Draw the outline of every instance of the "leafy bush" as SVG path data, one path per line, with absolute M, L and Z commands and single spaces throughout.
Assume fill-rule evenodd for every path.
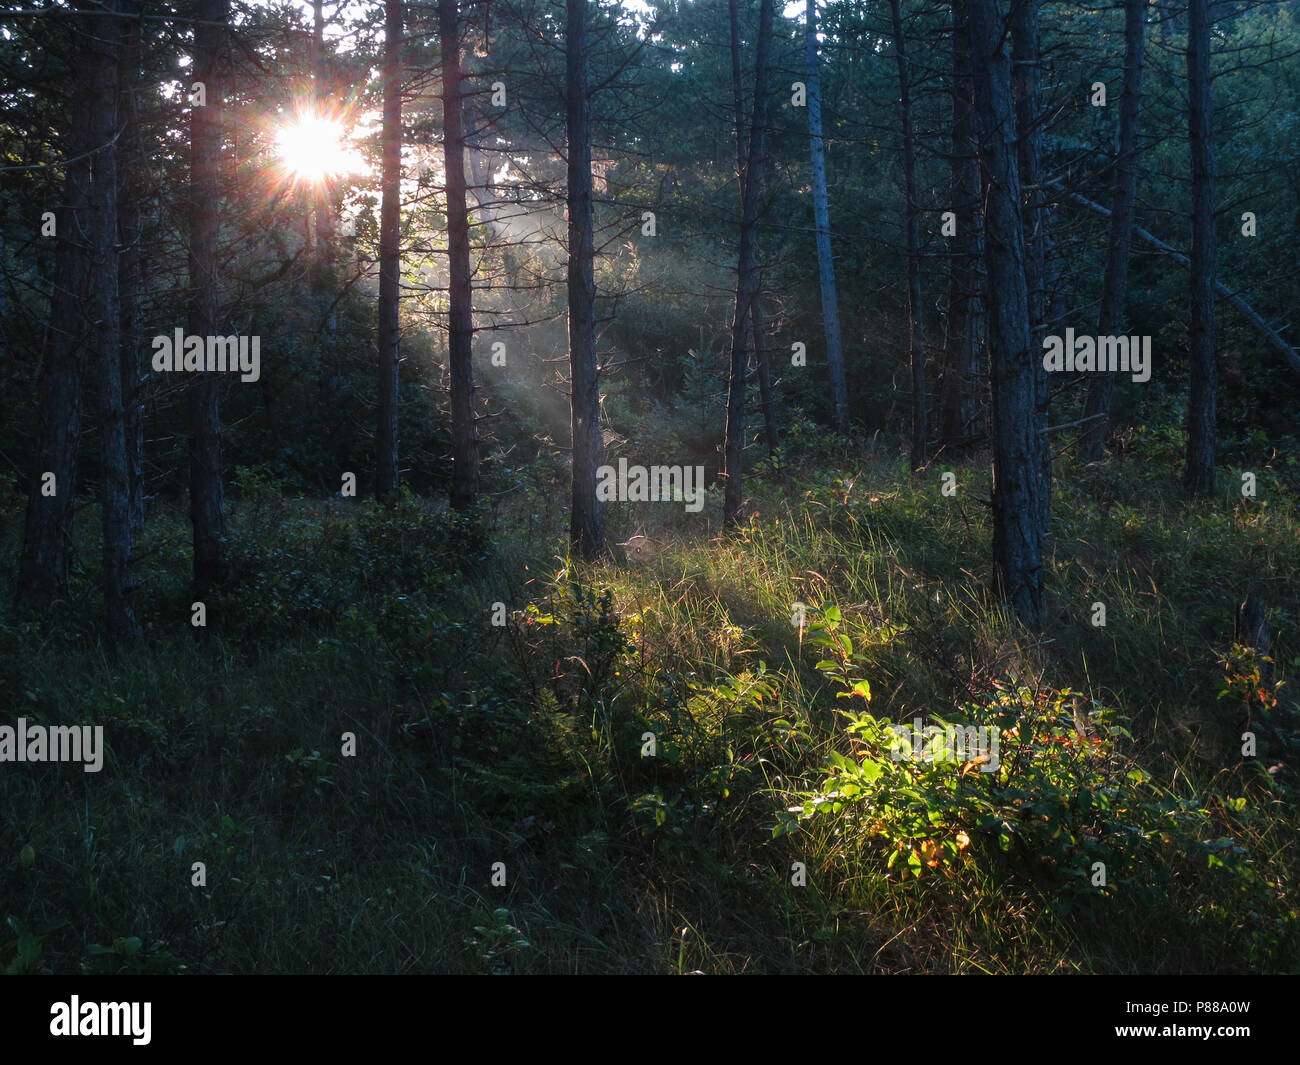
M 964 726 L 997 729 L 996 762 L 985 753 L 959 764 L 937 758 L 933 750 L 917 751 L 892 723 L 855 709 L 845 712 L 853 755 L 830 752 L 820 786 L 804 793 L 774 830 L 777 836 L 813 819 L 834 818 L 844 834 L 857 836 L 866 851 L 876 853 L 885 869 L 919 877 L 929 870 L 951 872 L 967 861 L 982 861 L 1012 872 L 1047 878 L 1057 892 L 1055 910 L 1063 914 L 1113 893 L 1117 885 L 1139 882 L 1137 870 L 1157 867 L 1161 848 L 1173 844 L 1185 852 L 1202 854 L 1214 868 L 1245 853 L 1231 838 L 1208 839 L 1212 819 L 1196 798 L 1183 798 L 1158 785 L 1149 774 L 1119 750 L 1120 741 L 1132 739 L 1118 713 L 1071 689 L 1036 690 L 1013 682 L 958 710 Z M 856 671 L 864 659 L 839 628 L 839 609 L 829 606 L 810 631 L 810 642 L 829 653 L 818 668 L 843 689 L 838 697 L 870 701 L 870 686 Z M 944 718 L 931 714 L 933 724 L 948 725 Z
M 614 608 L 612 590 L 605 589 L 598 593 L 567 566 L 555 581 L 552 593 L 541 606 L 533 602 L 512 617 L 507 630 L 512 653 L 535 701 L 542 690 L 549 690 L 558 705 L 577 711 L 596 711 L 607 725 L 611 705 L 618 690 L 610 685 L 618 674 L 618 665 L 628 646 L 628 638 L 622 627 L 622 619 Z

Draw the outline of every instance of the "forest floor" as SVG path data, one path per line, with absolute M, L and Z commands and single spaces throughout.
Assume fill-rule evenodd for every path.
M 1300 949 L 1296 809 L 1300 707 L 1285 678 L 1300 666 L 1300 518 L 1295 467 L 1257 470 L 1257 497 L 1242 499 L 1240 470 L 1222 469 L 1218 501 L 1192 505 L 1179 499 L 1178 450 L 1147 439 L 1136 458 L 1081 469 L 1058 463 L 1046 627 L 1028 635 L 989 598 L 989 472 L 980 457 L 911 477 L 895 460 L 840 453 L 837 473 L 762 466 L 747 480 L 747 524 L 720 536 L 714 494 L 702 514 L 669 503 L 607 506 L 613 560 L 580 566 L 564 559 L 563 484 L 525 487 L 464 518 L 409 495 L 389 510 L 361 500 L 289 499 L 268 479 L 244 472 L 232 493 L 226 583 L 194 627 L 184 505 L 159 503 L 137 548 L 142 647 L 113 654 L 99 644 L 98 525 L 89 506 L 78 518 L 80 572 L 61 627 L 48 633 L 8 617 L 10 593 L 0 594 L 0 708 L 33 724 L 103 724 L 108 751 L 99 774 L 76 765 L 6 764 L 0 772 L 0 964 L 11 971 L 732 973 L 749 972 L 1166 973 L 1295 972 Z M 1000 728 L 999 764 L 900 759 L 888 725 L 915 720 Z M 1234 645 L 1234 610 L 1251 590 L 1270 610 L 1269 656 Z M 15 497 L 0 512 L 0 589 L 12 587 L 23 508 Z M 955 472 L 955 495 L 941 493 L 941 471 Z

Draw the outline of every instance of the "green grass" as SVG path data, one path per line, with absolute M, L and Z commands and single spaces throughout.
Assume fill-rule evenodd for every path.
M 22 971 L 141 970 L 223 972 L 1288 972 L 1297 965 L 1295 694 L 1284 684 L 1271 707 L 1242 679 L 1224 679 L 1235 605 L 1255 586 L 1272 608 L 1272 685 L 1297 669 L 1300 537 L 1293 472 L 1258 469 L 1259 498 L 1231 497 L 1239 478 L 1225 470 L 1221 499 L 1198 506 L 1180 500 L 1173 456 L 1148 440 L 1139 458 L 1083 469 L 1058 465 L 1046 628 L 1031 636 L 988 597 L 987 466 L 938 467 L 914 479 L 883 458 L 821 474 L 795 468 L 749 481 L 751 521 L 734 536 L 717 534 L 715 499 L 701 516 L 654 505 L 609 507 L 614 560 L 585 568 L 565 562 L 556 486 L 543 485 L 464 521 L 410 497 L 390 512 L 361 501 L 286 500 L 265 478 L 242 471 L 229 534 L 230 576 L 200 633 L 189 624 L 187 530 L 180 507 L 160 506 L 138 548 L 143 648 L 115 656 L 99 646 L 93 508 L 78 521 L 83 569 L 59 625 L 47 632 L 0 615 L 0 709 L 53 724 L 104 724 L 110 750 L 103 773 L 52 765 L 0 766 L 0 964 Z M 1104 892 L 1087 883 L 1083 836 L 1050 836 L 1056 820 L 1027 815 L 1002 834 L 972 820 L 965 785 L 933 775 L 914 804 L 888 773 L 838 813 L 798 821 L 788 808 L 834 790 L 835 760 L 857 773 L 872 753 L 846 731 L 846 708 L 887 721 L 960 716 L 1017 690 L 1045 704 L 1063 690 L 1120 715 L 1096 757 L 1027 745 L 1016 771 L 1031 805 L 1069 804 L 1072 774 L 1144 771 L 1151 783 L 1120 792 L 1095 823 L 1103 843 L 1135 832 Z M 851 641 L 841 675 L 869 682 L 872 700 L 844 699 L 818 639 L 833 630 Z M 934 867 L 907 857 L 925 842 L 904 824 L 921 812 L 938 842 L 966 832 L 971 843 Z M 0 515 L 5 583 L 10 587 L 22 512 L 14 502 Z M 1255 760 L 1239 756 L 1248 711 L 1262 750 Z M 940 470 L 957 472 L 958 495 L 940 495 Z M 1106 604 L 1107 626 L 1091 625 L 1093 602 Z M 206 886 L 192 886 L 193 862 L 206 863 Z M 495 602 L 506 604 L 508 625 L 490 624 Z M 793 862 L 806 866 L 806 886 L 791 885 Z M 346 732 L 356 735 L 356 758 L 340 753 Z M 642 758 L 645 733 L 653 733 L 657 757 Z M 505 886 L 490 883 L 495 862 L 505 863 Z

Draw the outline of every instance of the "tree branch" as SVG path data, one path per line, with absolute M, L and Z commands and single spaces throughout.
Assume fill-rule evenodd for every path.
M 1300 375 L 1300 354 L 1247 303 L 1238 293 L 1234 292 L 1221 282 L 1215 281 L 1215 292 L 1231 303 L 1263 338 L 1286 359 L 1292 370 Z M 1166 257 L 1190 270 L 1190 259 L 1171 246 L 1140 227 L 1134 225 L 1133 234 Z M 1051 186 L 1062 194 L 1064 198 L 1105 218 L 1109 218 L 1112 211 L 1077 193 L 1066 190 L 1059 182 L 1050 182 Z

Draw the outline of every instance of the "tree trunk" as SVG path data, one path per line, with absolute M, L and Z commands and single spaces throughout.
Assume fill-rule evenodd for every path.
M 322 0 L 313 0 L 313 30 L 311 56 L 313 77 L 312 88 L 312 114 L 318 118 L 325 118 L 326 105 L 331 96 L 323 37 L 325 24 Z M 311 189 L 313 202 L 314 232 L 318 265 L 325 266 L 334 245 L 334 224 L 331 186 L 331 174 L 321 176 Z M 322 270 L 322 288 L 330 271 Z M 327 289 L 319 295 L 325 298 Z
M 1042 564 L 1042 472 L 1036 428 L 1036 367 L 1042 363 L 1030 346 L 1031 335 L 1018 164 L 1014 147 L 1015 119 L 1003 18 L 998 0 L 968 0 L 973 53 L 973 78 L 985 204 L 985 259 L 988 281 L 988 331 L 992 402 L 993 460 L 993 552 L 995 589 L 1027 627 L 1038 628 L 1045 607 Z
M 740 178 L 742 203 L 736 297 L 731 333 L 731 351 L 725 444 L 724 525 L 734 525 L 738 520 L 743 503 L 743 465 L 745 398 L 748 364 L 745 330 L 757 295 L 758 276 L 755 242 L 761 192 L 764 152 L 764 136 L 767 119 L 766 94 L 767 69 L 773 21 L 773 0 L 761 0 L 755 67 L 754 95 L 750 128 Z M 738 26 L 737 6 L 733 0 L 730 10 L 734 25 Z M 733 29 L 733 37 L 738 41 L 738 29 Z
M 1145 54 L 1145 0 L 1125 0 L 1125 35 L 1126 45 L 1117 155 L 1107 257 L 1097 332 L 1099 336 L 1125 335 L 1125 309 L 1136 200 L 1138 139 Z M 1113 373 L 1097 373 L 1090 382 L 1083 414 L 1085 421 L 1079 435 L 1079 457 L 1085 463 L 1102 459 L 1109 432 L 1109 420 L 1115 377 Z
M 333 310 L 338 282 L 334 259 L 336 245 L 332 185 L 335 175 L 323 173 L 305 184 L 311 240 L 310 252 L 307 257 L 307 272 L 310 297 L 310 342 L 315 348 L 318 400 L 322 414 L 326 415 L 334 409 L 331 392 L 337 372 L 333 339 L 335 334 Z M 310 55 L 312 72 L 310 98 L 310 113 L 316 120 L 329 120 L 333 109 L 330 105 L 331 90 L 324 41 L 325 18 L 322 0 L 313 0 L 313 29 Z
M 830 234 L 821 98 L 820 67 L 816 24 L 816 0 L 806 0 L 806 21 L 805 52 L 807 103 L 809 123 L 812 188 L 820 289 L 832 405 L 832 421 L 837 431 L 846 432 L 849 426 L 846 378 L 841 341 L 835 273 Z M 733 71 L 739 90 L 738 47 L 734 47 Z
M 743 185 L 746 163 L 747 146 L 745 128 L 740 28 L 738 0 L 728 0 L 730 60 L 731 64 L 731 81 L 733 100 L 733 125 L 737 163 L 737 181 Z
M 911 71 L 907 54 L 900 0 L 890 0 L 892 24 L 899 81 L 904 180 L 906 203 L 907 278 L 908 292 L 909 352 L 912 391 L 910 464 L 914 470 L 924 466 L 928 458 L 928 406 L 922 314 L 923 310 L 920 273 L 920 214 L 917 199 L 915 150 L 911 98 Z
M 93 110 L 92 142 L 100 147 L 93 158 L 88 235 L 91 245 L 93 280 L 87 295 L 86 310 L 93 331 L 94 361 L 98 381 L 99 427 L 101 449 L 100 494 L 101 499 L 103 583 L 107 637 L 110 643 L 121 644 L 140 636 L 131 601 L 135 585 L 130 569 L 132 546 L 126 440 L 121 371 L 121 326 L 118 283 L 117 217 L 118 49 L 121 28 L 112 16 L 117 10 L 116 0 L 106 0 L 103 16 L 91 19 L 96 47 L 84 61 L 95 67 L 96 97 L 82 103 Z
M 599 382 L 595 346 L 594 226 L 588 86 L 588 54 L 586 34 L 587 0 L 566 0 L 566 90 L 568 253 L 568 308 L 571 374 L 572 500 L 570 528 L 570 547 L 581 557 L 590 559 L 604 552 L 603 513 L 596 495 L 596 476 L 604 453 L 600 424 Z
M 1207 0 L 1190 0 L 1187 60 L 1189 107 L 1189 134 L 1193 205 L 1193 236 L 1191 254 L 1189 358 L 1190 382 L 1187 453 L 1183 484 L 1187 494 L 1200 498 L 1213 494 L 1215 483 L 1217 369 L 1214 357 L 1215 330 L 1214 307 L 1216 252 L 1214 224 L 1215 188 L 1210 69 L 1211 47 Z
M 959 0 L 953 3 L 953 63 L 952 92 L 953 112 L 950 191 L 951 209 L 955 216 L 956 233 L 952 241 L 943 385 L 941 394 L 940 429 L 942 443 L 948 449 L 964 447 L 971 442 L 976 414 L 974 390 L 975 366 L 982 329 L 982 224 L 980 179 L 977 158 L 978 147 L 972 101 L 970 29 L 965 4 Z
M 472 360 L 473 326 L 469 220 L 466 202 L 466 178 L 458 21 L 456 0 L 439 0 L 438 8 L 442 55 L 443 106 L 449 266 L 449 355 L 452 426 L 453 473 L 450 500 L 452 507 L 463 510 L 475 502 L 479 488 L 479 462 L 474 403 L 474 384 Z
M 399 219 L 401 163 L 401 57 L 403 26 L 403 0 L 385 0 L 385 35 L 381 143 L 381 187 L 378 318 L 378 407 L 376 441 L 376 499 L 383 499 L 395 491 L 399 481 L 398 416 L 400 341 L 399 309 L 400 285 Z
M 38 615 L 68 598 L 82 392 L 87 361 L 97 337 L 98 326 L 87 313 L 86 301 L 95 283 L 95 250 L 90 238 L 95 232 L 96 187 L 97 113 L 107 88 L 100 81 L 103 74 L 94 55 L 102 45 L 95 37 L 96 22 L 79 12 L 67 15 L 67 23 L 78 42 L 78 58 L 73 71 L 73 98 L 79 102 L 72 112 L 67 144 L 62 208 L 57 212 L 55 259 L 49 324 L 42 358 L 35 449 L 15 598 L 20 613 Z
M 230 0 L 200 0 L 195 31 L 193 78 L 205 85 L 206 106 L 191 108 L 190 239 L 188 262 L 190 294 L 188 334 L 205 338 L 217 333 L 218 293 L 217 245 L 219 232 L 220 164 L 222 133 L 222 87 L 220 65 Z M 221 577 L 221 539 L 225 533 L 221 465 L 220 382 L 217 371 L 195 373 L 191 386 L 190 506 L 194 549 L 194 592 L 200 600 Z
M 129 521 L 133 534 L 144 530 L 144 499 L 143 448 L 144 411 L 140 365 L 139 306 L 143 274 L 143 176 L 145 164 L 140 141 L 137 93 L 142 84 L 141 72 L 142 50 L 141 43 L 142 23 L 122 18 L 120 43 L 123 80 L 120 95 L 121 132 L 119 137 L 118 200 L 120 329 L 120 371 L 125 438 Z M 140 12 L 139 0 L 130 0 L 121 5 L 124 12 L 134 15 Z
M 1025 268 L 1030 327 L 1030 350 L 1040 354 L 1046 333 L 1049 245 L 1047 198 L 1042 185 L 1041 160 L 1039 11 L 1041 0 L 1010 0 L 1010 15 L 1013 55 L 1012 82 L 1015 105 L 1016 138 L 1025 242 Z M 1047 375 L 1040 358 L 1034 357 L 1032 368 L 1034 383 L 1034 462 L 1040 467 L 1037 524 L 1044 539 L 1050 534 L 1051 449 L 1048 434 L 1050 400 Z

